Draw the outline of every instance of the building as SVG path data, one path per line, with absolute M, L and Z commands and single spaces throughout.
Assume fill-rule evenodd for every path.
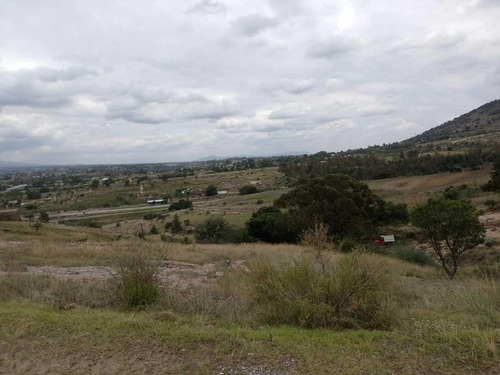
M 166 203 L 164 199 L 158 199 L 154 200 L 149 200 L 148 199 L 147 204 L 151 205 L 164 204 Z
M 21 184 L 23 185 L 19 185 L 11 187 L 7 189 L 6 188 L 6 192 L 18 191 L 22 191 L 26 190 L 29 186 L 28 184 Z

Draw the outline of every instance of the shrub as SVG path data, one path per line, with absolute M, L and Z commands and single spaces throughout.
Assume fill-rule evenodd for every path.
M 178 214 L 176 213 L 174 216 L 170 226 L 170 229 L 174 234 L 179 233 L 183 231 L 182 225 L 179 218 Z
M 358 247 L 358 243 L 354 240 L 350 238 L 345 238 L 341 241 L 340 242 L 338 247 L 341 253 L 349 253 L 351 252 Z
M 217 195 L 217 189 L 215 185 L 209 185 L 205 190 L 205 195 L 208 196 L 213 196 Z
M 164 259 L 166 255 L 159 252 L 155 253 L 151 247 L 137 246 L 133 249 L 132 246 L 122 251 L 118 257 L 118 261 L 116 278 L 117 288 L 120 298 L 124 306 L 131 308 L 142 308 L 154 304 L 157 300 L 159 293 L 157 278 L 157 273 L 160 261 Z
M 258 199 L 256 202 L 257 205 L 260 205 L 264 203 L 265 202 L 261 199 Z
M 355 252 L 344 256 L 336 265 L 329 261 L 326 274 L 319 270 L 312 257 L 305 257 L 276 265 L 267 260 L 256 262 L 250 265 L 248 278 L 252 291 L 251 298 L 258 310 L 260 319 L 269 324 L 291 324 L 307 328 L 326 327 L 338 329 L 381 329 L 389 327 L 391 318 L 386 307 L 384 290 L 387 286 L 388 280 L 384 273 L 380 259 Z
M 99 224 L 96 220 L 92 219 L 84 219 L 80 221 L 80 225 L 83 226 L 94 228 L 101 228 L 101 224 Z
M 18 213 L 16 212 L 0 212 L 0 221 L 19 221 L 20 219 L 20 217 Z
M 155 225 L 152 225 L 150 229 L 150 234 L 155 235 L 159 233 L 159 232 Z
M 434 260 L 428 253 L 421 249 L 417 249 L 401 245 L 387 246 L 373 245 L 369 244 L 371 245 L 366 245 L 362 248 L 365 250 L 372 253 L 386 256 L 398 259 L 411 263 L 417 264 L 423 266 L 428 266 L 436 264 Z
M 170 203 L 169 210 L 170 211 L 174 211 L 191 208 L 193 205 L 192 201 L 182 199 L 178 201 L 171 204 Z
M 258 192 L 258 190 L 255 186 L 251 185 L 246 185 L 242 187 L 239 190 L 240 195 L 244 195 L 253 194 Z
M 422 249 L 416 249 L 404 246 L 393 246 L 389 248 L 389 255 L 395 258 L 411 263 L 417 264 L 423 266 L 427 266 L 434 265 L 435 263 L 432 257 Z
M 497 201 L 492 199 L 489 199 L 485 201 L 485 205 L 491 210 L 493 210 L 498 203 Z
M 27 189 L 26 194 L 27 199 L 33 200 L 35 199 L 39 199 L 41 198 L 41 194 L 40 190 L 28 190 Z
M 152 213 L 147 213 L 149 214 L 145 214 L 143 217 L 144 220 L 152 220 L 158 217 L 158 214 Z
M 460 197 L 460 195 L 458 191 L 455 187 L 451 186 L 447 188 L 446 188 L 444 192 L 443 191 L 443 196 L 445 199 L 452 200 L 458 200 Z
M 221 217 L 209 217 L 202 223 L 197 226 L 195 230 L 195 235 L 197 242 L 204 243 L 223 243 L 228 241 L 228 237 L 230 230 L 230 228 L 226 221 Z
M 48 213 L 42 210 L 39 214 L 39 221 L 43 223 L 48 223 L 50 219 Z

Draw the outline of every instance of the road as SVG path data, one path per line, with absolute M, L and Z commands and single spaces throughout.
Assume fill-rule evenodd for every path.
M 140 212 L 147 212 L 167 209 L 169 207 L 168 203 L 163 205 L 142 205 L 128 206 L 116 208 L 99 209 L 95 209 L 78 211 L 54 212 L 50 212 L 50 218 L 58 220 L 58 219 L 79 218 L 91 218 L 103 216 L 116 215 L 127 213 Z

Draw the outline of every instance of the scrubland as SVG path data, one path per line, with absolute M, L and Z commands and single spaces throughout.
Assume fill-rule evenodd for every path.
M 336 250 L 328 253 L 325 274 L 306 246 L 253 244 L 202 245 L 107 239 L 79 241 L 81 234 L 68 238 L 60 233 L 61 229 L 47 226 L 45 238 L 22 237 L 15 228 L 3 233 L 0 243 L 0 314 L 1 318 L 0 367 L 4 373 L 117 373 L 330 374 L 390 373 L 405 374 L 446 374 L 497 373 L 500 356 L 500 284 L 497 278 L 466 275 L 449 281 L 438 267 L 417 265 L 380 255 L 358 252 L 343 254 Z M 156 291 L 148 304 L 137 303 L 136 283 L 153 282 Z M 137 270 L 128 292 L 124 294 L 124 283 L 119 274 L 125 258 L 126 270 Z

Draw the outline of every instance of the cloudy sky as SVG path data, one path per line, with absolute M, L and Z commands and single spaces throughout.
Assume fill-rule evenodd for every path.
M 444 122 L 500 96 L 500 0 L 108 0 L 107 0 L 0 0 L 0 160 L 42 164 L 149 162 L 191 160 L 210 155 L 274 155 L 294 151 L 333 151 L 401 140 Z

